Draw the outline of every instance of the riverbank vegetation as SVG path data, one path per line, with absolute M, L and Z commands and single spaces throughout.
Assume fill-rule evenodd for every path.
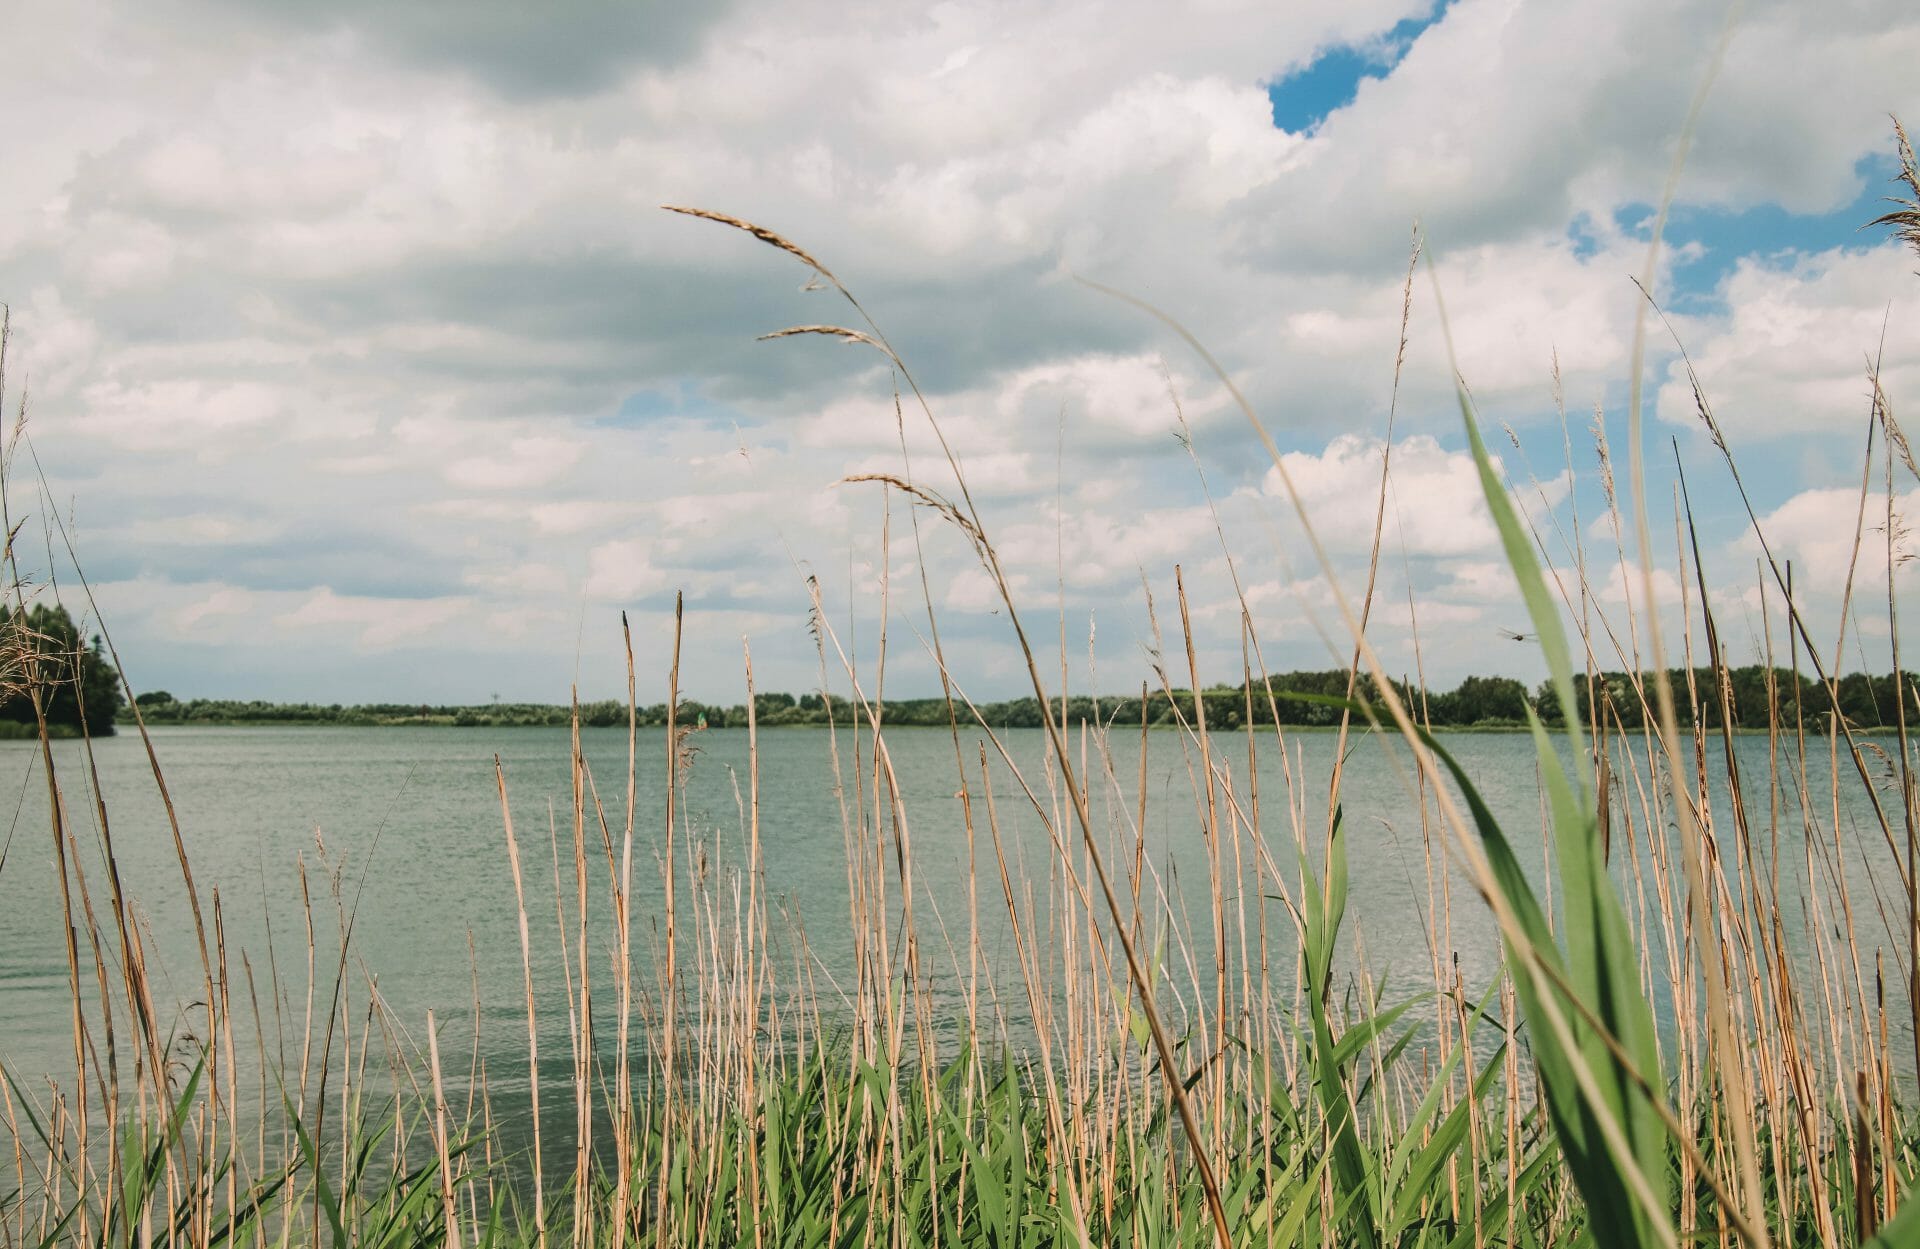
M 0 603 L 0 738 L 38 737 L 42 725 L 55 736 L 67 737 L 86 732 L 101 737 L 114 733 L 116 717 L 124 705 L 120 677 L 104 656 L 100 637 L 85 640 L 66 608 L 56 603 L 26 603 L 23 596 L 17 604 Z
M 925 530 L 967 543 L 996 587 L 1049 745 L 1039 766 L 1019 760 L 963 698 L 944 700 L 964 844 L 932 856 L 908 818 L 887 737 L 895 721 L 843 666 L 851 772 L 832 754 L 848 898 L 846 914 L 796 916 L 765 871 L 761 837 L 782 807 L 760 784 L 751 653 L 741 656 L 749 751 L 735 827 L 696 824 L 682 795 L 692 706 L 678 699 L 679 612 L 665 685 L 666 785 L 595 775 L 574 737 L 568 799 L 543 829 L 515 828 L 503 770 L 497 858 L 515 882 L 525 1000 L 400 1012 L 352 945 L 353 882 L 322 873 L 278 956 L 228 947 L 221 894 L 194 877 L 191 828 L 171 827 L 193 956 L 168 979 L 152 962 L 152 928 L 116 868 L 113 827 L 55 751 L 44 750 L 72 995 L 70 1071 L 0 1071 L 0 1240 L 9 1245 L 1047 1246 L 1885 1246 L 1920 1241 L 1915 1065 L 1920 1041 L 1920 775 L 1908 735 L 1920 702 L 1912 681 L 1888 682 L 1894 741 L 1865 745 L 1783 569 L 1770 566 L 1754 614 L 1779 643 L 1792 697 L 1765 696 L 1765 769 L 1742 769 L 1729 733 L 1746 708 L 1680 516 L 1677 582 L 1700 590 L 1665 623 L 1646 607 L 1609 618 L 1589 578 L 1651 575 L 1644 502 L 1608 500 L 1644 536 L 1632 568 L 1561 559 L 1529 537 L 1461 393 L 1462 426 L 1545 663 L 1560 733 L 1534 718 L 1539 819 L 1502 826 L 1429 730 L 1433 710 L 1385 670 L 1362 625 L 1371 601 L 1330 584 L 1354 657 L 1331 693 L 1304 697 L 1267 686 L 1256 613 L 1239 604 L 1250 678 L 1194 706 L 1165 681 L 1202 842 L 1199 857 L 1170 863 L 1144 818 L 1147 782 L 1138 716 L 1062 717 L 957 459 L 951 497 L 907 477 L 874 479 L 874 509 L 917 508 Z M 1390 753 L 1405 792 L 1412 884 L 1424 939 L 1415 983 L 1377 975 L 1349 890 L 1342 776 L 1294 772 L 1283 704 L 1303 698 Z M 855 327 L 803 326 L 880 351 L 913 402 L 912 375 L 830 271 L 789 239 L 733 218 L 695 211 L 784 252 L 851 307 Z M 1865 422 L 1869 480 L 1917 472 L 1876 375 Z M 487 1016 L 525 1022 L 525 1062 L 510 1071 L 483 1062 L 476 1031 Z M 1497 932 L 1498 966 L 1471 967 L 1453 938 L 1472 915 Z M 1167 667 L 1204 690 L 1183 593 Z M 1898 525 L 1853 546 L 1856 567 L 1896 567 Z M 560 950 L 561 983 L 535 983 L 533 942 Z M 522 882 L 551 872 L 559 905 L 529 908 Z M 1590 604 L 1571 635 L 1550 581 Z M 1280 791 L 1257 784 L 1259 757 L 1288 761 Z M 811 936 L 831 927 L 851 953 L 830 965 Z M 841 644 L 815 601 L 823 663 Z M 1016 831 L 1036 832 L 1042 861 L 1023 856 Z M 1641 479 L 1635 402 L 1630 479 Z M 1728 449 L 1703 393 L 1699 415 Z
M 491 703 L 482 705 L 324 704 L 177 698 L 163 691 L 139 695 L 140 716 L 149 724 L 323 724 L 357 726 L 564 727 L 574 722 L 575 708 L 560 704 Z M 1361 701 L 1378 701 L 1373 677 L 1344 670 L 1279 672 L 1254 684 L 1208 686 L 1202 692 L 1205 720 L 1214 727 L 1268 726 L 1337 728 L 1343 711 L 1328 699 L 1344 700 L 1350 688 Z M 1433 728 L 1527 728 L 1529 713 L 1552 727 L 1563 717 L 1550 681 L 1531 689 L 1512 677 L 1469 676 L 1451 690 L 1429 691 L 1403 679 L 1391 682 L 1402 702 L 1422 708 L 1422 721 Z M 1824 731 L 1820 714 L 1830 706 L 1827 688 L 1815 676 L 1785 668 L 1748 665 L 1726 669 L 1727 699 L 1699 707 L 1705 727 L 1717 728 L 1724 717 L 1737 730 L 1762 732 L 1779 723 L 1811 720 L 1814 732 Z M 676 708 L 660 702 L 631 708 L 637 725 L 656 728 L 675 722 L 717 728 L 812 726 L 852 725 L 860 711 L 852 698 L 818 691 L 804 694 L 758 693 L 751 717 L 745 703 L 726 705 L 682 699 Z M 1054 714 L 1072 727 L 1145 722 L 1154 727 L 1180 727 L 1200 716 L 1191 689 L 1177 686 L 1098 698 L 1078 695 L 1053 700 Z M 1915 685 L 1915 675 L 1852 673 L 1840 677 L 1834 691 L 1841 716 L 1854 731 L 1885 730 L 1899 723 L 1901 691 Z M 1588 721 L 1599 713 L 1621 730 L 1645 729 L 1646 693 L 1656 674 L 1598 671 L 1576 683 L 1578 715 Z M 1046 720 L 1037 699 L 1030 697 L 976 703 L 973 714 L 993 728 L 1042 728 Z M 943 698 L 887 699 L 884 720 L 893 727 L 949 727 L 951 711 Z M 589 728 L 626 727 L 630 709 L 623 700 L 596 700 L 577 707 L 578 720 Z M 1670 670 L 1666 679 L 1676 687 L 1714 683 L 1713 669 Z M 1680 726 L 1691 728 L 1694 706 L 1676 707 Z

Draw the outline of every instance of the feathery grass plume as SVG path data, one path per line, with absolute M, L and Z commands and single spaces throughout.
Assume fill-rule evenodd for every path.
M 771 341 L 794 336 L 814 335 L 839 338 L 852 343 L 867 345 L 885 351 L 884 345 L 867 333 L 847 327 L 828 325 L 804 325 L 790 327 L 760 335 L 758 341 Z
M 981 539 L 977 549 L 1005 608 L 1026 665 L 1061 774 L 1075 798 L 1069 805 L 1090 865 L 1100 887 L 1133 985 L 1160 1058 L 1161 1074 L 1191 1149 L 1191 1162 L 1204 1193 L 1209 1216 L 1222 1249 L 1231 1243 L 1227 1210 L 1192 1104 L 1173 1067 L 1173 1045 L 1159 1017 L 1148 977 L 1124 926 L 1123 914 L 1096 841 L 1083 791 L 1072 772 L 1061 726 L 1055 720 L 1032 650 L 1014 604 L 1011 590 L 992 544 Z M 872 339 L 888 356 L 916 396 L 954 474 L 973 535 L 985 533 L 960 464 L 911 373 L 851 291 L 805 251 L 778 234 L 729 215 L 670 207 L 669 209 L 735 227 L 798 258 L 832 285 L 873 329 Z M 1068 1194 L 1076 1228 L 1084 1239 L 1085 1230 L 1077 1196 L 1069 1187 Z
M 1901 168 L 1894 180 L 1905 184 L 1912 198 L 1891 195 L 1884 198 L 1898 207 L 1869 222 L 1867 228 L 1888 226 L 1918 254 L 1920 254 L 1920 164 L 1916 163 L 1915 151 L 1899 119 L 1893 116 L 1892 123 L 1896 139 L 1898 157 Z
M 829 282 L 838 283 L 829 270 L 807 252 L 778 233 L 736 217 L 708 209 L 687 206 L 661 205 L 664 210 L 718 223 L 743 231 L 766 243 L 794 256 Z

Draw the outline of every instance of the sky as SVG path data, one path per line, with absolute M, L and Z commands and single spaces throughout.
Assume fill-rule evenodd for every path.
M 1696 121 L 1652 279 L 1643 430 L 1655 594 L 1674 645 L 1699 595 L 1675 562 L 1674 460 L 1684 463 L 1710 595 L 1730 661 L 1755 662 L 1769 645 L 1758 542 L 1696 410 L 1685 346 L 1775 555 L 1793 561 L 1810 624 L 1848 668 L 1887 666 L 1887 470 L 1877 457 L 1860 517 L 1873 359 L 1896 418 L 1920 399 L 1920 258 L 1870 222 L 1899 187 L 1890 113 L 1920 127 L 1920 11 L 1900 2 L 1710 4 L 1387 0 L 840 3 L 374 0 L 76 0 L 9 11 L 8 176 L 0 181 L 0 299 L 11 307 L 6 412 L 27 412 L 6 492 L 29 592 L 84 608 L 81 572 L 136 691 L 327 702 L 554 702 L 622 693 L 628 618 L 642 702 L 665 698 L 676 593 L 685 595 L 681 687 L 705 701 L 738 701 L 749 647 L 759 689 L 937 693 L 928 602 L 952 676 L 975 698 L 1021 694 L 1028 679 L 1007 613 L 961 529 L 872 474 L 954 499 L 956 460 L 1044 671 L 1080 690 L 1136 690 L 1158 661 L 1185 685 L 1177 565 L 1203 684 L 1241 678 L 1241 596 L 1272 671 L 1345 663 L 1338 599 L 1364 590 L 1390 413 L 1393 463 L 1370 631 L 1386 665 L 1445 687 L 1472 672 L 1543 676 L 1516 595 L 1470 461 L 1452 378 L 1465 379 L 1494 452 L 1577 607 L 1581 548 L 1604 666 L 1620 667 L 1644 607 L 1628 489 L 1630 376 L 1651 231 L 1693 98 L 1725 49 Z M 1206 347 L 1270 432 L 1334 570 L 1321 576 L 1268 452 L 1212 367 L 1168 326 L 1088 281 L 1159 307 Z M 832 270 L 873 323 L 784 251 L 666 204 L 724 212 L 777 231 Z M 770 332 L 817 323 L 884 333 L 905 372 L 867 343 Z M 1897 464 L 1891 494 L 1897 563 L 1920 482 Z M 1612 524 L 1595 430 L 1607 439 L 1625 529 Z M 1838 633 L 1856 529 L 1870 553 L 1851 578 L 1857 617 Z M 1891 597 L 1911 616 L 1913 573 L 1899 569 Z

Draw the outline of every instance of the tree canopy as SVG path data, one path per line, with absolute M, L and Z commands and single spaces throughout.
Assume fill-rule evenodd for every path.
M 180 700 L 157 691 L 139 696 L 140 712 L 149 722 L 492 726 L 566 725 L 574 711 L 567 705 L 496 703 L 475 706 L 278 704 L 256 701 Z M 1787 669 L 1754 667 L 1670 672 L 1681 723 L 1720 724 L 1723 704 L 1736 728 L 1757 729 L 1801 723 L 1810 731 L 1826 732 L 1834 701 L 1823 684 Z M 1309 727 L 1337 725 L 1350 682 L 1346 670 L 1284 672 L 1244 685 L 1215 685 L 1200 692 L 1209 728 L 1232 729 L 1251 723 Z M 1546 683 L 1531 691 L 1519 680 L 1502 676 L 1469 676 L 1451 690 L 1422 689 L 1410 681 L 1395 681 L 1394 688 L 1418 719 L 1435 727 L 1520 727 L 1531 710 L 1550 726 L 1562 720 L 1557 702 Z M 1189 689 L 1160 690 L 1096 698 L 1078 694 L 1054 706 L 1067 724 L 1116 722 L 1159 725 L 1192 724 L 1197 700 Z M 1849 673 L 1838 681 L 1839 710 L 1853 728 L 1868 729 L 1896 724 L 1904 696 L 1910 720 L 1920 722 L 1914 675 Z M 1642 729 L 1653 697 L 1650 674 L 1602 673 L 1575 680 L 1581 720 L 1591 721 L 1596 701 L 1610 728 Z M 758 726 L 851 724 L 857 709 L 845 695 L 757 693 L 754 710 Z M 941 698 L 887 699 L 882 722 L 895 727 L 947 725 L 949 710 Z M 678 725 L 736 729 L 748 723 L 745 705 L 709 704 L 683 697 L 674 713 Z M 1033 728 L 1045 723 L 1039 702 L 1030 697 L 979 704 L 980 715 L 994 728 Z M 623 700 L 581 702 L 579 720 L 587 727 L 626 726 L 630 710 Z M 642 726 L 663 726 L 669 718 L 665 703 L 635 706 L 632 717 Z M 1364 674 L 1353 685 L 1353 698 L 1378 704 L 1380 689 Z M 972 719 L 963 705 L 956 710 L 963 725 Z
M 123 702 L 119 676 L 106 660 L 99 636 L 86 641 L 64 605 L 35 604 L 19 612 L 0 604 L 0 721 L 37 727 L 36 696 L 49 729 L 110 736 Z

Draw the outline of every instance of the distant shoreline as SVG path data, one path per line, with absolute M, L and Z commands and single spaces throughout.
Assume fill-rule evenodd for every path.
M 205 728 L 239 730 L 305 727 L 328 730 L 373 729 L 416 730 L 539 729 L 559 730 L 570 728 L 570 722 L 488 721 L 457 722 L 445 717 L 422 719 L 303 719 L 299 718 L 197 719 L 149 719 L 147 728 Z M 850 731 L 866 727 L 864 719 L 849 718 L 833 721 L 762 723 L 755 727 L 760 732 L 793 732 Z M 1465 725 L 1433 724 L 1433 732 L 1454 735 L 1526 735 L 1532 731 L 1527 725 L 1515 723 L 1480 723 Z M 885 731 L 948 731 L 949 724 L 882 719 Z M 1317 735 L 1336 734 L 1341 727 L 1336 724 L 1281 724 L 1283 732 Z M 705 732 L 745 733 L 747 724 L 700 724 L 681 721 L 677 727 Z M 1855 736 L 1895 736 L 1900 729 L 1891 725 L 1853 726 Z M 1122 717 L 1104 722 L 1113 731 L 1138 731 L 1141 726 Z M 584 731 L 622 732 L 629 726 L 624 723 L 581 725 Z M 1043 726 L 1004 724 L 988 720 L 986 726 L 996 732 L 1011 729 L 1039 731 Z M 1736 726 L 1731 732 L 1741 737 L 1765 737 L 1770 729 Z M 1247 726 L 1243 723 L 1228 726 L 1208 724 L 1210 734 L 1243 733 Z M 1145 726 L 1154 733 L 1182 731 L 1179 724 L 1161 722 Z M 1809 736 L 1825 736 L 1818 716 L 1804 724 Z M 12 735 L 0 733 L 0 742 L 38 740 L 35 734 Z M 63 728 L 50 734 L 56 739 L 79 739 L 80 732 Z M 1353 733 L 1370 733 L 1376 730 L 1357 718 L 1349 727 Z M 134 732 L 137 724 L 129 714 L 116 723 L 120 729 Z M 963 733 L 979 726 L 980 722 L 965 716 L 957 726 Z M 633 727 L 650 731 L 666 728 L 664 722 L 641 722 Z M 1558 737 L 1565 727 L 1555 723 L 1544 728 Z M 1275 726 L 1269 721 L 1254 724 L 1256 730 L 1271 731 Z M 1625 733 L 1638 736 L 1647 732 L 1643 726 L 1632 726 Z M 1781 726 L 1781 737 L 1793 736 L 1792 726 Z M 1068 728 L 1078 728 L 1091 721 L 1076 719 Z M 1718 725 L 1708 725 L 1707 733 L 1720 733 Z M 1920 738 L 1920 723 L 1909 730 Z M 1384 725 L 1380 731 L 1395 731 Z
M 528 724 L 453 724 L 431 721 L 368 723 L 261 720 L 241 721 L 196 720 L 149 723 L 148 728 L 201 728 L 242 730 L 305 727 L 326 730 L 379 729 L 392 730 L 564 729 L 566 725 Z M 1526 725 L 1476 724 L 1472 725 L 1433 725 L 1436 734 L 1524 736 L 1532 732 Z M 823 732 L 831 728 L 850 732 L 855 726 L 853 721 L 843 721 L 831 726 L 824 723 L 794 723 L 756 726 L 759 732 Z M 888 732 L 947 732 L 948 725 L 883 722 L 881 727 Z M 1339 733 L 1339 725 L 1280 725 L 1288 734 L 1331 735 Z M 1854 726 L 1855 737 L 1896 736 L 1898 726 Z M 1734 727 L 1733 734 L 1740 737 L 1765 737 L 1768 729 Z M 708 726 L 703 732 L 746 733 L 744 725 Z M 626 727 L 614 725 L 583 726 L 583 732 L 621 732 Z M 991 730 L 1044 731 L 1038 726 L 1011 726 L 988 723 Z M 1245 724 L 1231 727 L 1209 726 L 1210 734 L 1244 733 Z M 1181 731 L 1177 724 L 1153 724 L 1146 727 L 1154 734 Z M 1374 733 L 1374 727 L 1357 721 L 1349 727 L 1354 734 Z M 78 740 L 80 733 L 70 730 L 51 734 L 57 740 Z M 1804 727 L 1808 736 L 1824 736 L 1824 730 L 1811 723 Z M 958 725 L 962 733 L 978 727 L 978 722 L 969 718 Z M 1114 722 L 1110 729 L 1138 731 L 1140 726 Z M 1545 726 L 1547 732 L 1557 737 L 1565 731 L 1562 725 Z M 636 728 L 649 731 L 665 728 L 660 724 L 638 724 Z M 134 722 L 130 719 L 118 722 L 121 729 L 133 730 Z M 1630 735 L 1643 735 L 1647 730 L 1639 726 L 1625 731 Z M 1273 730 L 1271 722 L 1254 725 L 1258 731 Z M 9 740 L 32 741 L 38 738 L 24 737 L 16 739 L 0 737 L 0 743 Z M 1908 731 L 1920 740 L 1920 723 Z M 1793 736 L 1791 728 L 1782 727 L 1782 738 Z M 1719 733 L 1718 726 L 1708 726 L 1708 733 Z M 1396 731 L 1384 725 L 1379 731 L 1390 733 Z M 1077 721 L 1069 728 L 1078 728 L 1083 722 Z
M 709 704 L 690 698 L 640 705 L 613 698 L 567 704 L 495 702 L 470 706 L 394 702 L 351 705 L 220 699 L 178 699 L 163 690 L 139 695 L 136 710 L 147 724 L 258 725 L 332 725 L 358 727 L 549 727 L 624 728 L 632 721 L 648 727 L 746 728 L 751 718 L 760 728 L 850 726 L 865 715 L 861 705 L 839 694 L 756 693 L 750 718 L 748 706 Z M 1356 703 L 1379 705 L 1386 691 L 1369 678 L 1341 670 L 1285 672 L 1247 685 L 1147 691 L 1049 700 L 1048 711 L 1068 723 L 1177 727 L 1194 722 L 1202 708 L 1209 730 L 1234 731 L 1248 724 L 1297 728 L 1334 728 Z M 1702 722 L 1716 728 L 1723 699 L 1737 730 L 1762 732 L 1798 721 L 1818 733 L 1835 701 L 1825 685 L 1788 670 L 1751 667 L 1669 671 L 1674 690 L 1698 690 Z M 1469 676 L 1452 690 L 1423 689 L 1401 680 L 1391 683 L 1398 698 L 1433 729 L 1504 732 L 1525 731 L 1532 715 L 1551 729 L 1562 720 L 1561 700 L 1546 682 L 1531 690 L 1514 678 Z M 954 717 L 1002 728 L 1042 728 L 1051 718 L 1031 696 L 957 706 L 940 697 L 885 699 L 883 721 L 887 726 L 946 728 Z M 1601 722 L 1625 731 L 1640 730 L 1652 672 L 1638 678 L 1607 671 L 1575 682 L 1574 714 L 1585 724 L 1598 704 Z M 1900 720 L 1902 688 L 1916 678 L 1851 673 L 1837 683 L 1838 710 L 1855 726 L 1892 725 Z M 1682 726 L 1692 727 L 1695 708 L 1684 699 L 1676 709 Z M 122 708 L 119 723 L 132 723 L 136 708 Z

